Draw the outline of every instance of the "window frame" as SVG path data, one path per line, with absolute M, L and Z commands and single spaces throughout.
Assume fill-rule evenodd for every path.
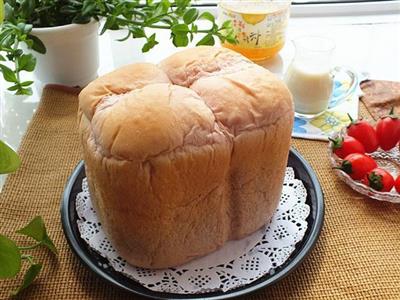
M 319 2 L 298 2 L 292 1 L 291 12 L 291 17 L 313 17 L 336 16 L 363 15 L 397 14 L 399 14 L 399 21 L 400 19 L 400 0 L 351 0 L 351 2 L 341 2 L 337 0 L 315 0 Z M 211 8 L 216 8 L 217 3 L 206 3 L 207 0 L 201 0 L 202 2 L 197 4 L 194 0 L 193 6 L 197 7 L 201 10 L 210 10 L 216 14 L 217 10 Z M 218 3 L 218 0 L 214 1 Z

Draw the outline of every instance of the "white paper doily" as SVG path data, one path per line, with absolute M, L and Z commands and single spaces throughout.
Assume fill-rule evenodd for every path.
M 77 195 L 76 208 L 79 219 L 77 223 L 81 236 L 88 244 L 94 250 L 109 261 L 109 265 L 102 266 L 106 268 L 110 267 L 130 278 L 137 281 L 145 287 L 153 291 L 186 294 L 202 293 L 220 290 L 224 292 L 250 283 L 254 281 L 268 273 L 273 274 L 275 269 L 283 264 L 289 257 L 294 250 L 296 243 L 302 240 L 307 229 L 307 219 L 310 209 L 306 202 L 307 192 L 302 182 L 294 177 L 294 170 L 288 167 L 286 171 L 282 193 L 278 207 L 270 223 L 250 236 L 239 241 L 231 241 L 215 252 L 176 268 L 157 270 L 152 270 L 135 267 L 130 265 L 123 259 L 119 255 L 105 235 L 94 210 L 91 201 L 86 178 L 82 181 L 82 191 Z

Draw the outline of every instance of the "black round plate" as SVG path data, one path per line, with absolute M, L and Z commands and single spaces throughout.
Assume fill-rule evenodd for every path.
M 307 220 L 308 224 L 308 228 L 302 241 L 296 244 L 296 248 L 289 258 L 282 266 L 278 267 L 272 275 L 268 274 L 253 282 L 245 286 L 225 292 L 220 291 L 200 294 L 176 294 L 151 291 L 135 281 L 126 277 L 110 268 L 105 269 L 100 266 L 108 261 L 90 249 L 84 240 L 80 238 L 80 234 L 77 225 L 77 221 L 78 217 L 75 208 L 75 200 L 78 193 L 82 191 L 81 188 L 82 181 L 85 176 L 84 163 L 80 162 L 74 170 L 67 183 L 64 193 L 61 205 L 61 217 L 64 233 L 72 249 L 75 253 L 88 268 L 107 281 L 123 289 L 139 295 L 156 299 L 224 299 L 231 298 L 243 295 L 271 285 L 285 277 L 298 266 L 314 246 L 318 238 L 323 225 L 324 207 L 323 195 L 321 187 L 315 174 L 308 162 L 296 151 L 292 149 L 289 154 L 288 165 L 294 169 L 296 178 L 301 179 L 308 193 L 306 202 L 311 208 L 310 214 Z

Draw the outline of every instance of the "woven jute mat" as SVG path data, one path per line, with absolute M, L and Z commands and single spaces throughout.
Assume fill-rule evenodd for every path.
M 293 146 L 309 161 L 316 172 L 324 190 L 326 207 L 325 224 L 319 240 L 315 248 L 298 269 L 277 284 L 248 296 L 247 299 L 400 299 L 400 205 L 379 202 L 365 198 L 354 192 L 335 177 L 329 165 L 326 148 L 326 143 L 306 140 L 293 140 Z M 68 177 L 80 159 L 80 150 L 76 128 L 77 95 L 63 91 L 48 88 L 44 90 L 43 97 L 19 150 L 23 163 L 19 171 L 8 178 L 0 197 L 0 233 L 22 240 L 13 232 L 25 224 L 36 215 L 42 215 L 47 225 L 49 234 L 54 240 L 59 252 L 57 260 L 44 249 L 34 250 L 37 260 L 44 262 L 44 268 L 35 284 L 20 295 L 24 299 L 120 299 L 137 298 L 118 289 L 103 281 L 86 269 L 70 250 L 61 227 L 59 207 L 64 187 Z M 0 299 L 6 299 L 11 291 L 17 284 L 16 280 L 0 281 Z M 367 114 L 366 109 L 362 107 L 362 114 Z

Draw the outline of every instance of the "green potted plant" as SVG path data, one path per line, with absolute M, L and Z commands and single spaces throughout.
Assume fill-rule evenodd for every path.
M 25 236 L 35 241 L 33 244 L 22 246 L 17 245 L 13 240 L 1 234 L 0 235 L 0 279 L 6 279 L 16 277 L 21 270 L 24 263 L 27 263 L 27 269 L 20 286 L 10 293 L 16 295 L 31 284 L 40 272 L 42 268 L 42 264 L 35 259 L 29 252 L 31 250 L 40 247 L 45 247 L 57 256 L 57 250 L 54 244 L 48 235 L 42 217 L 37 216 L 24 227 L 16 231 L 17 233 Z M 11 173 L 17 170 L 21 164 L 19 156 L 6 144 L 0 140 L 0 174 L 4 174 Z
M 222 41 L 235 42 L 235 36 L 229 21 L 218 25 L 213 15 L 208 12 L 201 13 L 195 8 L 190 6 L 191 0 L 149 0 L 143 1 L 137 0 L 5 0 L 0 0 L 0 35 L 0 69 L 5 80 L 11 83 L 9 90 L 18 94 L 31 94 L 32 81 L 23 81 L 20 75 L 22 71 L 34 72 L 38 80 L 44 83 L 50 82 L 71 85 L 84 85 L 97 76 L 98 62 L 98 30 L 100 26 L 100 35 L 109 30 L 125 29 L 127 34 L 121 41 L 131 38 L 138 38 L 146 40 L 141 51 L 146 52 L 158 44 L 156 33 L 148 33 L 148 29 L 163 29 L 169 31 L 172 43 L 177 47 L 187 46 L 197 34 L 203 35 L 196 45 L 213 45 L 216 37 Z M 200 29 L 197 22 L 201 19 L 208 20 L 209 26 L 205 29 Z

